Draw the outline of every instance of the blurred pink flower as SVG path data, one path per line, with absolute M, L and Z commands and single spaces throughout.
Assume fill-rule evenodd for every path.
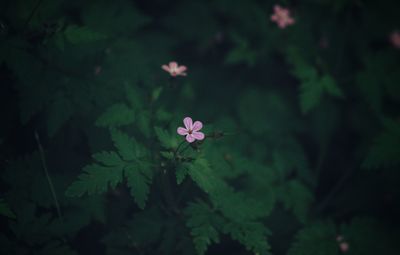
M 162 69 L 168 72 L 171 76 L 175 77 L 181 75 L 179 76 L 184 76 L 188 75 L 184 72 L 187 70 L 187 67 L 183 65 L 182 66 L 178 66 L 178 63 L 174 61 L 173 61 L 168 64 L 170 65 L 162 65 Z
M 344 253 L 346 253 L 349 249 L 349 244 L 346 242 L 342 242 L 339 244 L 340 250 Z
M 183 121 L 185 128 L 181 127 L 178 127 L 177 132 L 179 135 L 186 136 L 186 141 L 190 143 L 194 142 L 196 140 L 203 140 L 205 137 L 204 133 L 198 131 L 201 130 L 203 126 L 202 122 L 198 121 L 193 122 L 191 118 L 190 117 L 186 117 Z
M 400 32 L 398 31 L 393 31 L 390 35 L 390 41 L 395 48 L 400 49 Z
M 295 20 L 290 16 L 290 12 L 288 8 L 282 8 L 281 6 L 277 5 L 275 5 L 274 8 L 274 13 L 275 14 L 271 15 L 271 21 L 276 22 L 279 28 L 283 29 L 286 27 L 295 23 Z

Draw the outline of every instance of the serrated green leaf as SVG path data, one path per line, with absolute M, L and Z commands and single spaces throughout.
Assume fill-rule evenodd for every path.
M 121 166 L 106 167 L 96 164 L 92 164 L 84 167 L 82 172 L 85 172 L 78 176 L 78 179 L 69 186 L 66 192 L 66 196 L 81 196 L 87 193 L 88 195 L 97 194 L 103 193 L 107 191 L 108 187 L 115 188 L 117 184 L 121 182 L 123 177 L 123 167 Z
M 295 241 L 290 248 L 287 254 L 290 255 L 322 255 L 320 254 L 329 255 L 339 255 L 338 244 L 336 240 L 336 236 L 337 236 L 334 224 L 331 222 L 324 223 L 316 223 L 312 225 L 308 226 L 301 230 L 297 233 Z
M 177 184 L 181 184 L 184 180 L 188 173 L 188 168 L 190 167 L 189 165 L 184 163 L 177 166 L 176 171 L 176 176 Z
M 216 178 L 212 172 L 212 170 L 207 160 L 203 158 L 198 158 L 189 166 L 188 173 L 189 175 L 193 180 L 204 192 L 209 193 L 213 193 L 218 187 L 218 182 Z
M 313 196 L 310 190 L 300 182 L 296 180 L 292 180 L 283 184 L 279 193 L 281 199 L 286 209 L 291 209 L 298 219 L 302 223 L 306 222 L 308 211 L 313 200 Z
M 140 165 L 136 164 L 129 164 L 125 169 L 124 173 L 127 178 L 127 183 L 129 188 L 130 186 L 132 196 L 134 197 L 135 201 L 139 207 L 139 208 L 144 209 L 148 197 L 149 191 L 149 186 L 151 182 L 151 179 L 147 176 L 143 174 L 143 170 L 140 169 Z
M 193 240 L 194 245 L 196 250 L 199 255 L 203 255 L 207 250 L 208 246 L 213 243 L 219 243 L 219 234 L 215 225 L 219 225 L 222 220 L 215 212 L 212 212 L 208 205 L 200 201 L 195 203 L 190 203 L 186 209 L 185 207 L 185 214 L 188 218 L 186 224 L 189 229 L 191 229 L 191 233 Z
M 87 27 L 83 26 L 70 25 L 65 29 L 64 33 L 65 37 L 70 43 L 75 44 L 86 43 L 95 42 L 107 38 L 107 36 L 101 33 L 94 31 Z
M 266 228 L 262 223 L 256 222 L 230 222 L 224 226 L 224 232 L 230 235 L 232 239 L 236 240 L 246 247 L 247 250 L 251 251 L 255 254 L 265 255 L 269 254 L 270 247 L 267 241 L 267 235 L 271 233 Z
M 111 132 L 111 137 L 115 147 L 117 148 L 118 152 L 118 153 L 124 160 L 129 161 L 133 160 L 139 156 L 135 145 L 136 141 L 132 138 L 130 137 L 126 134 L 116 129 L 112 129 Z
M 96 123 L 97 126 L 106 127 L 117 127 L 131 124 L 134 122 L 135 118 L 135 114 L 134 110 L 133 110 L 126 105 L 122 103 L 117 103 L 108 108 L 97 120 Z
M 161 143 L 162 146 L 167 149 L 172 149 L 177 148 L 178 144 L 178 140 L 176 135 L 169 135 L 171 134 L 167 131 L 158 127 L 155 127 L 154 129 L 157 136 L 157 137 Z
M 124 164 L 124 163 L 117 153 L 113 151 L 108 152 L 104 151 L 102 152 L 93 154 L 92 157 L 99 162 L 105 165 L 106 166 L 120 166 Z

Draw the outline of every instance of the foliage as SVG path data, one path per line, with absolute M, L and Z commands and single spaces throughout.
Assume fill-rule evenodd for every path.
M 392 1 L 341 1 L 319 0 L 293 1 L 218 0 L 214 1 L 132 1 L 128 0 L 72 1 L 17 0 L 1 2 L 0 8 L 0 101 L 3 111 L 0 129 L 0 218 L 2 225 L 0 236 L 1 252 L 7 254 L 244 254 L 308 255 L 319 254 L 398 254 L 398 222 L 399 197 L 400 131 L 399 113 L 400 91 L 400 54 L 392 35 L 399 28 L 398 5 Z M 201 121 L 206 138 L 189 144 L 177 131 L 186 116 Z M 295 23 L 284 29 L 279 28 L 270 18 L 277 4 L 289 10 Z M 173 61 L 187 67 L 187 76 L 174 77 L 160 67 Z M 340 242 L 347 242 L 348 251 L 341 250 Z

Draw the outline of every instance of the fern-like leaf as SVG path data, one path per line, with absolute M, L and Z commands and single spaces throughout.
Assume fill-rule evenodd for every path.
M 126 167 L 124 173 L 127 178 L 127 182 L 129 187 L 130 187 L 132 196 L 134 197 L 135 201 L 139 207 L 139 208 L 144 209 L 148 197 L 149 191 L 149 186 L 151 183 L 151 177 L 146 174 L 146 170 L 140 169 L 143 167 L 138 164 L 130 164 L 130 165 Z
M 279 194 L 282 201 L 286 209 L 291 209 L 296 217 L 298 218 L 300 222 L 305 222 L 307 218 L 307 214 L 311 204 L 313 200 L 313 196 L 309 189 L 297 180 L 292 180 L 285 183 L 281 188 Z
M 190 203 L 188 207 L 185 210 L 185 214 L 188 218 L 186 223 L 187 227 L 191 230 L 191 234 L 193 238 L 194 245 L 196 250 L 199 255 L 203 255 L 207 250 L 208 246 L 213 243 L 219 243 L 219 234 L 216 226 L 223 220 L 211 210 L 208 205 L 200 201 L 195 203 Z
M 104 166 L 97 164 L 91 164 L 83 168 L 84 173 L 79 176 L 77 181 L 76 181 L 67 189 L 66 194 L 68 196 L 81 196 L 87 193 L 90 195 L 102 193 L 106 192 L 109 186 L 115 188 L 117 184 L 121 182 L 122 178 L 123 166 Z
M 266 228 L 262 223 L 256 222 L 231 222 L 226 224 L 224 228 L 224 232 L 232 237 L 232 239 L 236 240 L 240 243 L 245 246 L 247 250 L 251 251 L 255 254 L 264 255 L 270 254 L 270 247 L 267 241 L 267 235 L 271 233 Z
M 327 222 L 325 223 L 316 223 L 312 225 L 308 226 L 301 230 L 297 233 L 295 242 L 292 245 L 287 254 L 290 255 L 318 255 L 322 254 L 327 255 L 339 255 L 338 243 L 336 241 L 336 236 L 337 236 L 334 224 L 331 222 Z
M 172 149 L 177 147 L 178 145 L 178 140 L 176 135 L 169 135 L 171 134 L 167 131 L 158 127 L 155 127 L 154 129 L 158 139 L 163 147 L 167 149 Z

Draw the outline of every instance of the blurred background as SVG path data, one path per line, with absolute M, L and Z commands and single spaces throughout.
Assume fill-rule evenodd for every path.
M 276 255 L 399 254 L 400 168 L 400 2 L 385 0 L 289 0 L 285 1 L 233 0 L 180 1 L 106 0 L 65 1 L 61 0 L 4 0 L 0 4 L 0 103 L 2 108 L 0 131 L 0 254 L 198 254 L 219 255 L 272 254 Z M 202 122 L 207 139 L 180 148 L 186 141 L 175 132 L 186 116 Z M 186 76 L 160 68 L 173 61 L 187 67 Z

